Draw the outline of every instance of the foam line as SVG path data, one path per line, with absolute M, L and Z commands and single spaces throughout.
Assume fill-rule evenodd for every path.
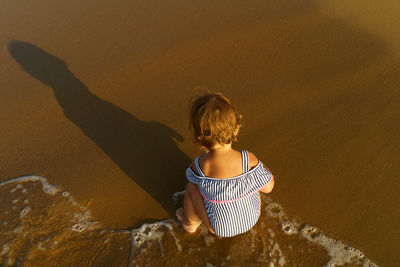
M 0 266 L 12 266 L 16 264 L 24 264 L 33 255 L 44 253 L 59 253 L 55 249 L 61 246 L 65 246 L 65 242 L 72 246 L 79 246 L 80 243 L 70 244 L 74 240 L 84 240 L 89 243 L 92 237 L 102 238 L 99 246 L 93 246 L 95 258 L 99 258 L 111 248 L 116 247 L 121 249 L 117 253 L 122 253 L 123 247 L 118 238 L 125 234 L 131 248 L 125 253 L 130 266 L 145 265 L 152 260 L 159 260 L 163 262 L 181 259 L 184 264 L 187 260 L 212 266 L 225 264 L 228 266 L 234 264 L 242 264 L 236 254 L 244 253 L 250 255 L 255 262 L 268 266 L 282 266 L 296 264 L 297 256 L 296 251 L 307 248 L 306 241 L 326 251 L 329 259 L 324 266 L 333 266 L 357 263 L 361 266 L 376 266 L 373 262 L 366 258 L 362 252 L 341 242 L 323 234 L 321 230 L 310 225 L 301 224 L 287 216 L 282 207 L 271 199 L 263 195 L 262 200 L 264 208 L 258 224 L 248 232 L 240 236 L 239 241 L 244 240 L 244 248 L 231 246 L 230 239 L 219 238 L 209 233 L 207 229 L 201 226 L 199 231 L 192 235 L 187 234 L 176 220 L 169 219 L 153 223 L 146 223 L 135 229 L 131 230 L 124 229 L 116 230 L 103 228 L 101 222 L 91 220 L 90 210 L 78 204 L 69 192 L 63 190 L 61 186 L 51 184 L 42 176 L 30 175 L 10 179 L 0 182 L 0 186 L 8 195 L 9 206 L 4 205 L 3 218 L 0 224 L 8 231 L 0 234 Z M 218 265 L 219 255 L 212 255 L 211 251 L 218 251 L 222 247 L 231 247 L 228 254 Z M 182 204 L 184 191 L 174 193 L 173 199 L 178 206 Z M 288 239 L 292 240 L 296 239 L 300 247 L 292 248 L 286 244 Z M 26 183 L 39 181 L 43 187 L 33 186 Z M 44 209 L 50 209 L 52 213 L 39 212 Z M 42 223 L 51 228 L 47 229 L 41 229 Z M 42 216 L 37 218 L 33 216 Z

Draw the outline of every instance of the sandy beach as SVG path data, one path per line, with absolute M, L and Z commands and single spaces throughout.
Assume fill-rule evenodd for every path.
M 301 222 L 306 222 L 316 226 L 331 236 L 359 249 L 380 266 L 394 266 L 398 264 L 400 209 L 399 182 L 397 178 L 400 172 L 400 4 L 395 0 L 377 1 L 275 1 L 230 2 L 178 1 L 168 3 L 161 1 L 43 1 L 36 3 L 25 1 L 2 1 L 0 7 L 0 181 L 28 174 L 42 175 L 52 184 L 61 185 L 108 227 L 115 229 L 137 227 L 145 223 L 174 217 L 175 207 L 171 199 L 173 193 L 184 189 L 186 168 L 199 151 L 193 143 L 188 127 L 188 104 L 191 98 L 202 93 L 205 89 L 223 92 L 231 98 L 244 118 L 244 125 L 235 148 L 253 151 L 275 175 L 276 185 L 271 197 Z

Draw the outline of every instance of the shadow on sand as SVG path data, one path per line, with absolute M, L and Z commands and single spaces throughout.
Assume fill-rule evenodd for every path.
M 20 64 L 24 71 L 54 90 L 55 97 L 63 109 L 65 116 L 77 126 L 107 154 L 128 176 L 160 203 L 171 216 L 174 214 L 174 206 L 171 199 L 174 192 L 182 190 L 185 180 L 182 176 L 183 170 L 190 164 L 190 160 L 177 146 L 175 140 L 183 142 L 183 137 L 167 126 L 155 121 L 142 121 L 115 105 L 102 99 L 91 93 L 88 89 L 68 68 L 64 61 L 29 43 L 20 41 L 12 41 L 9 45 L 9 51 L 13 58 Z

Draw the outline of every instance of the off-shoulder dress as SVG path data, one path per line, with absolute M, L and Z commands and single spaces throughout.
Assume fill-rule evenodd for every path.
M 204 202 L 210 223 L 216 235 L 223 237 L 231 237 L 245 232 L 251 229 L 257 222 L 260 215 L 260 211 L 261 203 L 259 195 L 259 191 L 272 180 L 272 174 L 263 165 L 260 160 L 254 169 L 249 170 L 249 159 L 247 150 L 241 150 L 242 156 L 243 174 L 235 177 L 225 179 L 206 177 L 202 171 L 199 164 L 199 157 L 196 157 L 194 161 L 198 175 L 189 167 L 186 171 L 186 176 L 189 181 L 198 185 L 200 192 L 204 198 Z

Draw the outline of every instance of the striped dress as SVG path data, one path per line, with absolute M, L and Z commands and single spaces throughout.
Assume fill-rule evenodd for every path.
M 216 235 L 223 237 L 231 237 L 245 232 L 251 229 L 257 222 L 260 215 L 260 200 L 258 191 L 272 180 L 272 174 L 264 167 L 260 160 L 257 166 L 249 171 L 248 156 L 248 152 L 242 149 L 243 174 L 232 178 L 222 179 L 206 177 L 202 171 L 198 163 L 199 157 L 196 157 L 195 164 L 199 176 L 189 167 L 186 171 L 186 176 L 189 181 L 198 185 L 200 192 L 204 198 L 204 202 L 210 223 Z

